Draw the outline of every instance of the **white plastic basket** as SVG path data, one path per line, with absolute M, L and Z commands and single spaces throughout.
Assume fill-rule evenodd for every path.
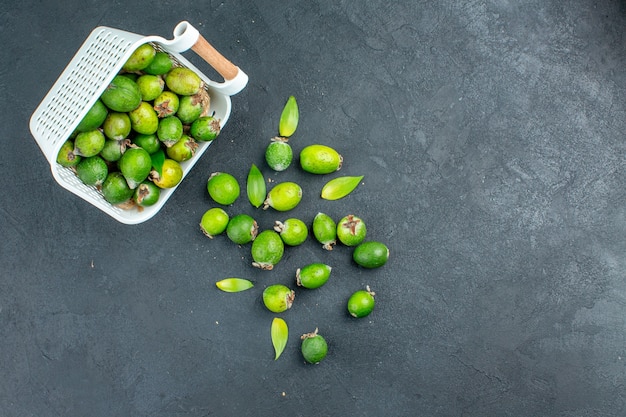
M 149 41 L 158 49 L 169 53 L 177 64 L 193 70 L 200 76 L 210 97 L 210 110 L 221 122 L 221 129 L 227 123 L 231 110 L 230 96 L 241 91 L 246 86 L 248 79 L 247 75 L 225 58 L 208 43 L 190 23 L 183 21 L 176 26 L 171 41 L 158 36 L 144 36 L 121 30 L 103 26 L 94 29 L 34 112 L 30 120 L 30 130 L 49 163 L 54 178 L 61 186 L 90 203 L 124 224 L 137 224 L 152 218 L 168 200 L 177 187 L 162 190 L 160 199 L 155 205 L 143 208 L 122 209 L 107 202 L 96 188 L 83 184 L 72 169 L 61 166 L 56 161 L 59 150 L 75 129 L 79 123 L 110 83 L 136 48 Z M 180 54 L 191 49 L 212 66 L 225 80 L 220 83 L 211 80 Z M 182 163 L 183 180 L 212 142 L 200 142 L 194 157 Z

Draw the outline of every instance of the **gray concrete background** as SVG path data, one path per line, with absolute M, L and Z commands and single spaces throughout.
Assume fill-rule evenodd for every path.
M 29 0 L 3 8 L 0 20 L 3 64 L 0 69 L 1 124 L 4 130 L 0 160 L 2 196 L 0 206 L 0 415 L 10 417 L 43 416 L 555 416 L 624 416 L 626 359 L 625 166 L 626 96 L 626 3 L 618 0 L 535 1 L 270 1 L 60 2 L 49 4 Z M 137 226 L 122 225 L 58 186 L 28 128 L 30 115 L 94 26 L 104 25 L 168 38 L 180 20 L 187 20 L 251 78 L 247 89 L 233 97 L 233 114 L 221 135 L 156 218 Z M 355 267 L 345 246 L 326 253 L 313 240 L 290 250 L 272 273 L 252 269 L 249 246 L 237 247 L 224 236 L 210 241 L 199 232 L 198 219 L 212 205 L 204 184 L 212 171 L 230 171 L 243 185 L 251 162 L 259 165 L 269 179 L 298 181 L 306 191 L 301 205 L 289 214 L 256 210 L 242 198 L 226 211 L 251 213 L 265 229 L 277 220 L 295 216 L 309 222 L 319 210 L 337 218 L 353 212 L 367 221 L 369 238 L 389 244 L 392 258 L 382 269 L 369 271 Z M 363 184 L 348 198 L 334 202 L 322 201 L 317 194 L 328 177 L 307 176 L 296 166 L 276 174 L 265 165 L 263 154 L 287 96 L 298 98 L 302 120 L 291 142 L 296 152 L 312 142 L 332 145 L 345 156 L 344 175 L 366 175 Z M 298 291 L 293 309 L 280 315 L 290 324 L 290 338 L 281 359 L 274 361 L 269 332 L 272 315 L 260 304 L 262 288 L 276 282 L 292 285 L 295 268 L 318 260 L 334 266 L 330 283 L 316 291 Z M 299 335 L 318 327 L 329 343 L 329 356 L 318 366 L 305 365 L 299 353 Z M 378 304 L 370 317 L 356 322 L 344 310 L 348 295 L 368 284 L 376 291 Z M 229 275 L 254 279 L 256 288 L 241 294 L 221 294 L 213 283 Z M 210 76 L 216 75 L 190 52 L 186 55 Z

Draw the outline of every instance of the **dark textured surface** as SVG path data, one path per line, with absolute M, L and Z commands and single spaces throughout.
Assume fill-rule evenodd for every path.
M 626 95 L 626 4 L 622 1 L 403 1 L 295 1 L 59 2 L 55 5 L 27 0 L 0 11 L 2 127 L 0 229 L 0 415 L 8 417 L 43 416 L 433 416 L 623 416 L 626 405 L 626 246 L 625 169 Z M 179 20 L 188 20 L 251 77 L 247 89 L 233 98 L 233 114 L 220 137 L 156 218 L 137 226 L 122 225 L 58 186 L 28 129 L 29 116 L 92 29 L 100 24 L 168 38 Z M 250 163 L 257 163 L 273 181 L 296 180 L 306 190 L 302 204 L 289 215 L 309 222 L 319 210 L 336 217 L 355 212 L 366 221 L 370 238 L 388 243 L 392 256 L 386 267 L 368 272 L 351 264 L 348 247 L 325 253 L 313 240 L 290 250 L 272 273 L 253 270 L 248 246 L 238 247 L 222 237 L 209 241 L 196 227 L 203 212 L 212 206 L 204 185 L 209 173 L 223 169 L 244 182 Z M 291 93 L 298 98 L 302 120 L 292 142 L 295 152 L 314 142 L 331 144 L 345 156 L 344 175 L 367 175 L 357 192 L 338 202 L 321 201 L 316 195 L 327 178 L 306 175 L 295 166 L 277 175 L 264 166 L 263 149 L 275 132 L 282 104 Z M 273 316 L 261 305 L 260 293 L 268 283 L 293 284 L 294 269 L 314 260 L 334 266 L 330 283 L 316 291 L 299 291 L 293 309 L 283 314 L 292 332 L 283 356 L 275 362 L 268 329 Z M 299 335 L 317 328 L 329 340 L 329 357 L 317 366 L 304 365 L 299 352 Z M 369 318 L 357 321 L 347 316 L 344 303 L 351 292 L 368 284 L 377 292 L 377 307 Z M 252 278 L 258 285 L 240 295 L 219 293 L 213 282 L 230 275 Z M 287 214 L 255 210 L 242 198 L 227 211 L 252 213 L 264 229 Z

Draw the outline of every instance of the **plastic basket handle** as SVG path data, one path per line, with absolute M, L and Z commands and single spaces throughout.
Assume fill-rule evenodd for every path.
M 182 21 L 174 28 L 174 38 L 170 45 L 181 52 L 191 49 L 203 59 L 212 67 L 224 78 L 225 82 L 219 85 L 221 90 L 226 94 L 231 95 L 238 93 L 246 86 L 248 79 L 247 75 L 219 52 L 187 21 Z

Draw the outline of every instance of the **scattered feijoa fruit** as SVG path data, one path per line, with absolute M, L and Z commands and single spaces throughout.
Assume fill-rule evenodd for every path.
M 284 243 L 289 246 L 297 246 L 305 242 L 308 236 L 308 227 L 302 220 L 295 218 L 289 218 L 283 222 L 275 221 L 274 230 L 278 232 Z
M 213 200 L 219 204 L 226 205 L 231 205 L 236 201 L 240 194 L 240 187 L 236 178 L 231 174 L 224 172 L 215 172 L 210 175 L 207 184 L 207 189 L 210 196 Z
M 332 268 L 331 266 L 321 263 L 312 263 L 300 268 L 298 268 L 296 272 L 296 281 L 297 285 L 308 289 L 315 289 L 320 287 L 326 283 L 330 276 Z
M 301 346 L 301 352 L 305 361 L 311 364 L 317 364 L 327 356 L 328 347 L 326 340 L 322 336 L 318 334 L 318 329 L 316 328 L 314 332 L 304 334 L 300 337 L 302 341 Z
M 365 268 L 371 269 L 383 266 L 387 261 L 389 257 L 389 248 L 384 244 L 377 241 L 367 241 L 369 242 L 364 242 L 355 247 L 353 254 L 353 260 L 359 265 Z
M 265 156 L 266 161 L 269 167 L 275 171 L 280 172 L 286 170 L 291 164 L 293 157 L 293 152 L 291 147 L 285 138 L 278 137 L 272 139 L 272 140 L 266 149 Z
M 200 222 L 200 227 L 205 236 L 212 238 L 224 232 L 228 225 L 230 218 L 226 211 L 219 207 L 215 207 L 206 211 L 203 215 Z
M 252 243 L 251 250 L 253 261 L 252 265 L 263 270 L 272 270 L 277 263 L 281 260 L 284 253 L 284 244 L 280 236 L 276 231 L 267 229 L 258 234 Z
M 250 215 L 242 213 L 234 216 L 230 219 L 227 225 L 226 231 L 228 238 L 236 244 L 244 245 L 256 239 L 258 232 L 258 224 Z
M 337 227 L 335 221 L 327 214 L 320 212 L 314 217 L 312 227 L 313 234 L 317 241 L 322 244 L 323 248 L 327 250 L 332 250 L 334 245 L 336 244 L 337 236 Z
M 272 312 L 277 313 L 283 312 L 291 308 L 295 298 L 295 292 L 288 287 L 282 284 L 274 284 L 265 288 L 262 295 L 263 302 L 266 308 Z
M 314 174 L 328 174 L 336 171 L 341 168 L 343 159 L 341 155 L 334 149 L 328 146 L 317 144 L 307 146 L 301 150 L 299 158 L 302 169 L 307 172 Z
M 288 211 L 294 209 L 300 202 L 302 198 L 302 188 L 295 182 L 286 181 L 276 185 L 269 191 L 263 207 L 265 209 L 271 207 L 279 212 Z
M 371 291 L 368 285 L 365 290 L 359 290 L 353 293 L 349 298 L 347 304 L 347 308 L 350 315 L 356 318 L 360 318 L 368 316 L 371 313 L 375 306 L 375 293 Z
M 337 237 L 340 242 L 347 246 L 355 246 L 363 242 L 366 236 L 366 226 L 362 219 L 352 214 L 341 218 L 337 224 Z

